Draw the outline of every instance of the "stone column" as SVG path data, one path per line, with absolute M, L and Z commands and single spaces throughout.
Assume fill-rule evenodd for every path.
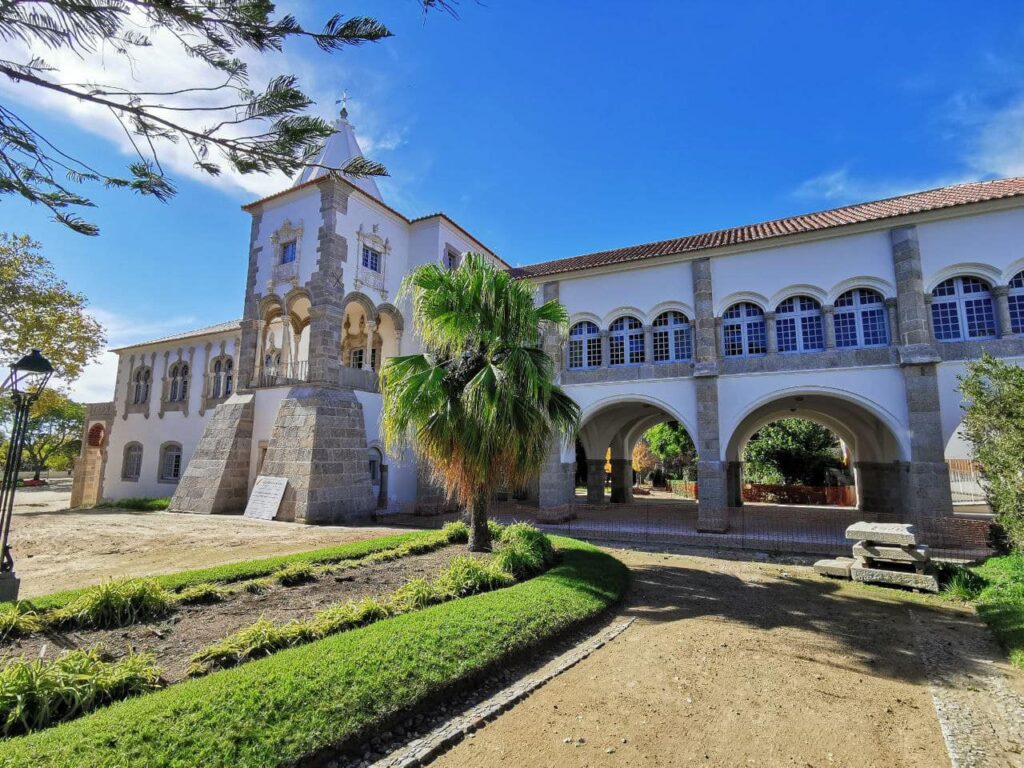
M 885 304 L 888 316 L 889 336 L 889 340 L 890 344 L 897 344 L 900 337 L 900 332 L 898 320 L 898 301 L 895 297 L 885 299 Z
M 310 383 L 335 387 L 339 386 L 341 373 L 340 355 L 342 326 L 344 318 L 342 303 L 343 295 L 342 281 L 344 264 L 347 260 L 347 241 L 336 232 L 337 214 L 347 212 L 348 193 L 337 180 L 326 179 L 320 183 L 322 223 L 318 231 L 317 267 L 308 284 L 311 302 L 308 358 Z
M 836 349 L 835 316 L 835 305 L 827 304 L 822 306 L 824 338 L 825 350 Z
M 767 354 L 774 354 L 778 353 L 777 329 L 776 324 L 776 312 L 766 312 L 764 315 L 766 327 L 766 338 Z
M 380 482 L 377 500 L 377 509 L 387 509 L 388 505 L 388 465 L 382 463 L 379 469 L 380 477 Z
M 362 369 L 366 370 L 372 370 L 372 360 L 373 340 L 377 325 L 376 321 L 368 319 L 366 325 L 367 340 L 365 346 Z
M 395 356 L 400 356 L 402 353 L 401 348 L 402 334 L 402 330 L 395 330 Z
M 902 515 L 920 524 L 953 513 L 948 469 L 944 457 L 937 374 L 937 364 L 941 359 L 934 346 L 929 308 L 923 286 L 920 250 L 915 226 L 891 230 L 892 251 L 897 282 L 897 305 L 901 344 L 899 348 L 901 366 L 903 371 L 907 404 L 911 459 L 904 481 L 902 492 Z
M 653 351 L 653 327 L 649 325 L 645 325 L 643 329 L 644 337 L 644 363 L 649 364 L 654 362 Z
M 1001 285 L 992 287 L 992 292 L 995 299 L 996 311 L 998 326 L 998 336 L 1002 338 L 1015 336 L 1012 330 L 1012 324 L 1008 299 L 1009 297 L 1009 287 L 1004 285 Z
M 601 330 L 600 333 L 601 357 L 601 367 L 604 368 L 608 367 L 610 363 L 610 332 L 607 330 Z
M 611 460 L 612 470 L 612 479 L 611 497 L 610 501 L 614 503 L 627 503 L 632 501 L 632 464 L 630 459 L 613 459 Z
M 538 475 L 529 488 L 529 499 L 541 509 L 549 509 L 563 507 L 573 503 L 575 498 L 575 462 L 562 462 L 562 441 L 557 437 L 551 443 L 546 459 Z
M 587 459 L 587 499 L 588 503 L 600 503 L 604 502 L 605 475 L 605 462 L 603 458 L 601 459 Z

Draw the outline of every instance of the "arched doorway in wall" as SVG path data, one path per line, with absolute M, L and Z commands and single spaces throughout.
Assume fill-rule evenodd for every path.
M 677 412 L 670 406 L 652 399 L 629 398 L 599 404 L 584 414 L 577 444 L 577 499 L 594 505 L 609 502 L 613 504 L 635 502 L 634 486 L 639 473 L 634 471 L 634 452 L 646 433 L 655 426 L 661 425 L 687 436 L 692 435 Z M 646 498 L 649 488 L 644 487 L 640 490 Z M 684 500 L 681 496 L 674 501 Z
M 853 506 L 862 510 L 883 513 L 896 513 L 902 505 L 903 477 L 909 449 L 890 415 L 871 404 L 849 395 L 829 392 L 796 391 L 777 395 L 757 404 L 738 418 L 725 447 L 728 505 L 733 508 L 744 506 L 744 501 L 784 504 L 824 502 L 828 506 Z M 764 467 L 745 469 L 744 463 L 751 440 L 768 430 L 783 432 L 776 425 L 787 422 L 791 425 L 809 422 L 834 434 L 837 463 L 832 464 L 834 482 L 843 481 L 843 472 L 848 472 L 854 488 L 845 499 L 836 490 L 830 499 L 825 493 L 816 494 L 753 487 L 774 484 L 743 481 L 772 479 L 758 475 Z M 782 472 L 782 486 L 793 486 L 799 471 Z M 823 430 L 805 427 L 809 434 L 821 438 Z M 801 434 L 798 427 L 791 430 L 790 437 Z M 821 471 L 822 478 L 829 476 L 827 472 Z

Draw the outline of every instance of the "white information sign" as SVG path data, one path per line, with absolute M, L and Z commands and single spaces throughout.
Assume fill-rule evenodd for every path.
M 286 477 L 258 476 L 247 503 L 244 516 L 258 519 L 273 520 L 277 513 L 288 482 Z

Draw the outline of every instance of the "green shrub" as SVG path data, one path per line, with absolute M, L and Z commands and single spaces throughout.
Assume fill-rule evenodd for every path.
M 53 612 L 47 617 L 48 621 L 58 626 L 75 627 L 113 628 L 163 617 L 173 609 L 174 596 L 151 579 L 112 579 L 86 590 L 75 600 L 64 608 Z
M 423 578 L 414 578 L 402 586 L 392 594 L 390 602 L 395 613 L 403 613 L 414 610 L 418 610 L 440 601 L 443 598 L 429 581 Z
M 951 566 L 945 564 L 946 568 L 940 569 L 939 574 L 940 581 L 943 582 L 943 589 L 945 593 L 957 599 L 969 602 L 975 599 L 979 596 L 986 585 L 986 581 L 980 576 L 968 568 L 961 566 Z
M 317 612 L 310 623 L 311 629 L 310 634 L 318 639 L 388 617 L 389 613 L 388 609 L 378 601 L 372 598 L 365 598 L 358 602 L 349 602 L 333 606 Z
M 441 529 L 448 542 L 453 544 L 460 543 L 468 543 L 469 537 L 469 529 L 467 524 L 462 521 L 447 522 Z
M 542 532 L 527 523 L 516 523 L 505 528 L 501 543 L 508 545 L 519 543 L 526 545 L 538 552 L 543 562 L 545 567 L 555 563 L 555 551 L 550 539 Z
M 224 587 L 216 584 L 198 584 L 194 586 L 186 588 L 176 595 L 177 602 L 184 605 L 214 604 L 225 600 L 229 593 Z
M 259 579 L 255 579 L 244 582 L 241 588 L 246 592 L 252 594 L 264 594 L 272 585 L 272 580 L 268 578 L 263 578 Z
M 561 560 L 555 569 L 517 586 L 427 608 L 279 653 L 247 665 L 116 704 L 68 724 L 6 742 L 0 761 L 7 768 L 110 768 L 117 766 L 201 765 L 205 768 L 268 768 L 301 764 L 332 746 L 376 729 L 425 703 L 428 698 L 462 684 L 609 608 L 628 585 L 629 571 L 613 557 L 584 543 L 558 538 Z
M 273 578 L 279 583 L 284 586 L 296 586 L 310 582 L 316 579 L 315 571 L 312 565 L 308 563 L 294 563 L 280 569 L 273 574 Z
M 115 662 L 104 660 L 97 649 L 68 651 L 52 661 L 19 659 L 9 662 L 0 672 L 0 730 L 5 736 L 29 732 L 71 719 L 111 702 L 155 690 L 161 686 L 160 672 L 150 655 L 133 655 Z
M 306 623 L 295 621 L 282 625 L 277 625 L 263 617 L 252 624 L 193 655 L 188 672 L 189 676 L 199 676 L 215 669 L 231 667 L 248 660 L 269 655 L 281 649 L 306 642 L 313 638 L 310 626 Z
M 0 603 L 0 640 L 20 636 L 41 630 L 43 626 L 38 614 L 22 601 L 18 603 Z
M 161 511 L 167 509 L 171 500 L 170 497 L 161 498 L 143 497 L 132 497 L 118 500 L 105 501 L 99 506 L 114 508 L 142 511 Z
M 506 527 L 491 518 L 487 522 L 488 527 L 492 541 L 496 543 L 501 541 Z
M 538 548 L 522 541 L 518 540 L 504 545 L 496 554 L 493 563 L 493 567 L 511 575 L 517 580 L 526 579 L 546 569 L 543 552 Z
M 456 598 L 483 592 L 508 585 L 513 582 L 512 576 L 486 565 L 478 560 L 465 554 L 452 559 L 448 566 L 439 576 L 436 582 L 436 590 L 450 597 Z

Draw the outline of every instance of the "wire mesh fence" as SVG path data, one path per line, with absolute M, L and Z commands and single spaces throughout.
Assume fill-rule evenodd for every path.
M 574 503 L 558 508 L 541 510 L 524 502 L 514 501 L 495 502 L 489 511 L 492 517 L 502 523 L 521 521 L 529 522 L 548 532 L 609 544 L 743 550 L 757 552 L 820 555 L 849 555 L 853 542 L 845 537 L 847 528 L 857 521 L 908 523 L 896 515 L 869 512 L 848 506 L 783 505 L 752 502 L 728 510 L 724 532 L 701 530 L 698 501 L 661 494 L 649 496 L 635 496 L 630 502 L 591 504 L 579 495 Z M 953 514 L 916 522 L 919 541 L 930 546 L 934 557 L 966 561 L 980 559 L 993 553 L 992 516 Z M 377 517 L 388 524 L 438 529 L 446 522 L 460 518 L 458 513 L 450 511 L 442 514 L 384 514 Z

